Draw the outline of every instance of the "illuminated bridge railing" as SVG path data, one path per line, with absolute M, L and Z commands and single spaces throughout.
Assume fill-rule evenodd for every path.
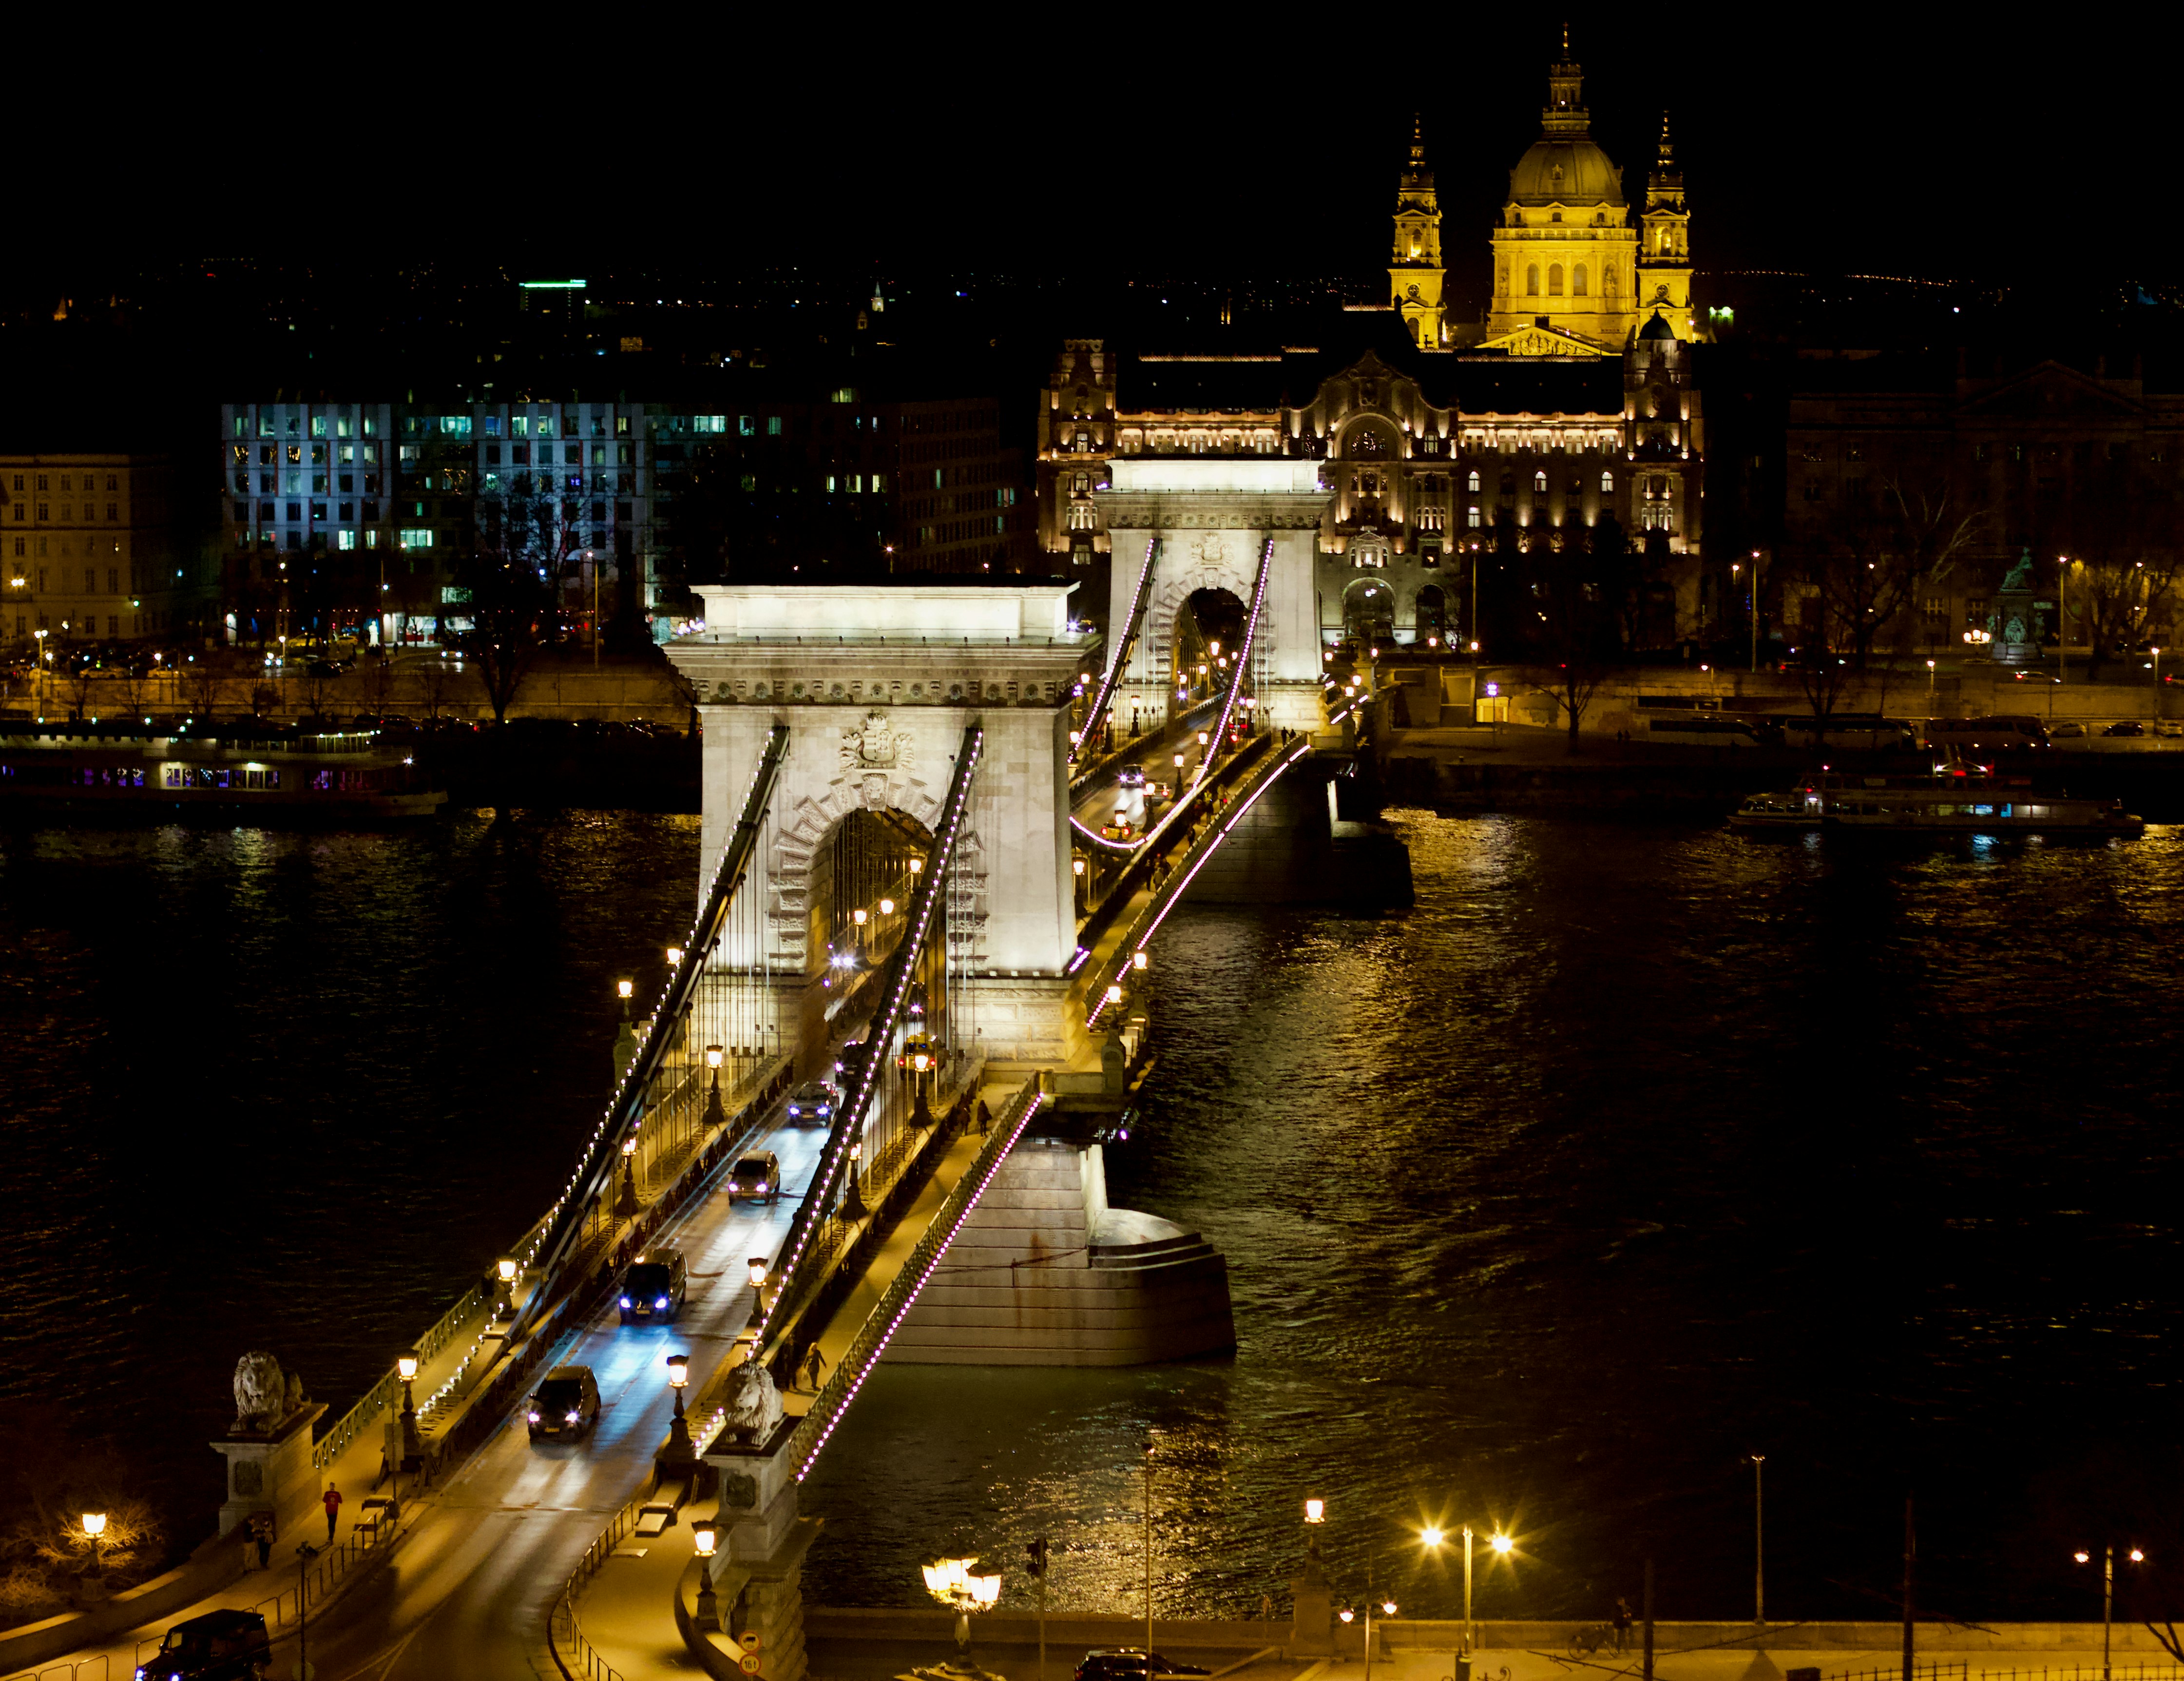
M 840 1181 L 852 1142 L 861 1138 L 866 1114 L 885 1075 L 883 1064 L 908 1005 L 912 979 L 948 888 L 955 854 L 967 812 L 971 785 L 983 748 L 983 725 L 974 723 L 965 729 L 947 796 L 907 914 L 903 932 L 884 972 L 880 1000 L 863 1042 L 865 1049 L 847 1073 L 843 1100 L 838 1106 L 818 1166 L 796 1209 L 779 1253 L 777 1293 L 754 1339 L 763 1347 L 766 1332 L 792 1307 L 806 1279 L 806 1263 Z
M 952 1242 L 978 1203 L 1006 1156 L 1045 1100 L 1036 1077 L 1023 1086 L 999 1118 L 970 1165 L 950 1191 L 846 1350 L 840 1356 L 809 1411 L 792 1431 L 787 1451 L 799 1482 L 803 1480 Z
M 1107 1010 L 1114 1006 L 1136 954 L 1145 948 L 1166 917 L 1188 890 L 1194 878 L 1257 801 L 1280 777 L 1313 751 L 1310 736 L 1301 736 L 1285 743 L 1274 734 L 1262 735 L 1233 762 L 1239 769 L 1249 766 L 1249 773 L 1229 785 L 1233 797 L 1172 860 L 1172 868 L 1155 882 L 1153 892 L 1125 935 L 1093 978 L 1086 993 L 1088 1027 L 1096 1027 Z M 1329 724 L 1339 726 L 1359 709 L 1355 703 L 1332 716 Z
M 1160 539 L 1157 535 L 1149 538 L 1128 616 L 1112 645 L 1107 667 L 1095 694 L 1093 703 L 1080 727 L 1080 740 L 1089 743 L 1097 730 L 1131 655 L 1141 626 L 1156 564 Z M 1072 791 L 1089 776 L 1089 771 L 1072 780 Z
M 1271 535 L 1264 542 L 1251 600 L 1245 623 L 1242 641 L 1235 654 L 1233 673 L 1212 746 L 1215 752 L 1221 751 L 1227 741 L 1235 710 L 1247 679 L 1247 673 L 1270 578 L 1274 546 Z
M 622 1141 L 651 1092 L 708 967 L 705 958 L 719 946 L 738 896 L 748 876 L 762 824 L 767 815 L 790 738 L 788 726 L 777 723 L 771 731 L 735 827 L 718 861 L 696 921 L 684 940 L 690 959 L 673 968 L 640 1047 L 627 1069 L 577 1170 L 550 1211 L 538 1264 L 547 1277 L 526 1305 L 525 1319 L 547 1302 L 553 1276 L 578 1248 L 592 1199 L 610 1191 Z

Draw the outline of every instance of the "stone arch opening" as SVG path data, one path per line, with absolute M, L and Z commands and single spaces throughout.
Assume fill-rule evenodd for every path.
M 807 971 L 859 972 L 883 966 L 900 943 L 916 873 L 932 848 L 933 835 L 924 824 L 893 808 L 860 808 L 852 809 L 835 822 L 811 857 L 805 901 L 808 924 L 805 945 Z
M 1345 639 L 1370 645 L 1386 645 L 1393 642 L 1396 615 L 1396 597 L 1387 584 L 1377 579 L 1362 578 L 1350 584 L 1343 591 L 1342 606 Z

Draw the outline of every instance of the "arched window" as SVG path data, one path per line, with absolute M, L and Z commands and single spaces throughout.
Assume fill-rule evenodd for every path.
M 1548 271 L 1548 292 L 1550 295 L 1560 295 L 1563 293 L 1564 274 L 1563 265 L 1559 263 L 1550 265 Z
M 1535 473 L 1535 489 L 1536 494 L 1545 494 L 1548 487 L 1547 477 L 1543 470 Z
M 1574 265 L 1572 291 L 1574 296 L 1584 297 L 1588 295 L 1588 279 L 1586 265 L 1582 263 Z
M 1537 264 L 1528 265 L 1526 271 L 1526 295 L 1536 297 L 1539 293 L 1540 272 Z
M 1600 489 L 1602 495 L 1611 495 L 1613 490 L 1613 481 L 1612 472 L 1603 472 L 1601 476 Z
M 1469 492 L 1475 494 L 1480 492 L 1481 487 L 1480 474 L 1475 470 L 1469 473 L 1467 488 Z

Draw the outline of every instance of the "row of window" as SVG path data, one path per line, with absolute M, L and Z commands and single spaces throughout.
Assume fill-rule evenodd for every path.
M 99 615 L 91 613 L 63 619 L 58 628 L 64 634 L 72 634 L 78 637 L 97 637 L 99 634 Z M 20 641 L 31 635 L 28 613 L 19 612 L 14 615 L 14 636 Z M 105 617 L 105 635 L 118 638 L 121 634 L 121 616 L 114 614 Z M 54 628 L 50 615 L 44 611 L 35 614 L 36 629 L 50 631 Z M 141 628 L 147 615 L 133 615 Z
M 57 570 L 38 566 L 34 572 L 18 571 L 5 580 L 11 589 L 31 588 L 39 595 L 53 593 L 51 581 Z M 82 568 L 81 594 L 100 595 L 99 569 L 92 567 Z M 109 567 L 104 572 L 105 586 L 103 593 L 117 595 L 123 593 L 120 569 Z M 75 568 L 58 568 L 58 589 L 63 593 L 75 592 Z
M 34 474 L 36 492 L 42 494 L 49 491 L 49 480 L 56 475 Z M 98 475 L 87 472 L 81 475 L 83 492 L 91 493 L 96 489 Z M 25 492 L 26 474 L 19 472 L 13 475 L 12 490 L 19 495 Z M 108 473 L 104 477 L 104 489 L 110 493 L 119 489 L 119 475 Z M 71 474 L 58 474 L 58 490 L 65 494 L 71 490 Z
M 293 444 L 284 446 L 259 445 L 257 450 L 257 466 L 274 466 L 284 460 L 287 465 L 301 466 L 305 461 L 305 445 Z M 343 466 L 355 464 L 360 447 L 363 463 L 375 465 L 380 461 L 379 447 L 375 442 L 362 444 L 342 444 L 332 446 L 334 460 Z M 309 445 L 309 463 L 313 466 L 327 465 L 329 446 L 322 442 Z M 233 465 L 239 468 L 250 465 L 250 445 L 238 444 L 232 446 L 231 452 Z M 413 456 L 415 451 L 404 449 L 404 459 Z
M 27 522 L 30 509 L 35 505 L 36 522 L 42 523 L 53 521 L 52 505 L 43 501 L 33 504 L 18 501 L 12 504 L 14 522 L 20 523 Z M 64 524 L 75 523 L 75 504 L 61 504 L 58 522 Z M 98 518 L 98 505 L 87 502 L 81 505 L 82 522 L 95 522 Z M 120 504 L 108 502 L 104 506 L 104 518 L 107 522 L 120 522 Z

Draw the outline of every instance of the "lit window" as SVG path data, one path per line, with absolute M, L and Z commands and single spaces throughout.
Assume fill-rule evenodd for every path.
M 337 550 L 344 551 L 352 550 L 356 547 L 356 533 L 351 529 L 342 529 L 337 534 Z
M 1542 471 L 1536 473 L 1535 477 L 1535 489 L 1536 494 L 1544 494 L 1548 487 L 1547 475 Z
M 766 436 L 777 436 L 782 434 L 782 417 L 778 416 L 768 416 L 766 419 Z
M 1603 495 L 1612 494 L 1613 490 L 1613 481 L 1612 472 L 1603 472 L 1601 476 L 1600 490 Z
M 1480 507 L 1476 505 L 1471 505 L 1468 510 L 1468 527 L 1472 529 L 1479 529 L 1482 522 Z
M 1481 489 L 1481 482 L 1479 473 L 1474 470 L 1468 474 L 1467 488 L 1471 494 L 1478 494 Z
M 432 528 L 403 528 L 399 533 L 399 545 L 405 549 L 428 549 L 433 546 L 434 533 Z

